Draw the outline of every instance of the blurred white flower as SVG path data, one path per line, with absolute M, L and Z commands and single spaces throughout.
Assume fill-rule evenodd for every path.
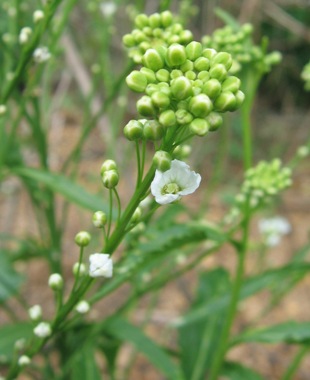
M 263 236 L 265 241 L 265 245 L 272 247 L 278 245 L 280 242 L 282 237 L 287 234 L 291 231 L 291 226 L 287 219 L 280 217 L 273 217 L 275 218 L 263 219 L 258 222 L 258 226 L 259 230 Z
M 35 321 L 36 320 L 40 319 L 42 316 L 42 309 L 40 305 L 35 305 L 30 308 L 29 307 L 28 313 L 30 317 L 30 319 Z
M 46 322 L 41 322 L 33 330 L 35 335 L 40 338 L 45 338 L 51 335 L 52 332 L 50 324 Z
M 19 36 L 19 43 L 22 44 L 26 44 L 29 40 L 30 37 L 32 33 L 32 29 L 29 27 L 25 27 L 21 29 Z
M 33 58 L 36 63 L 42 63 L 48 61 L 51 57 L 51 55 L 47 47 L 39 47 L 35 49 L 33 53 Z
M 36 23 L 40 21 L 44 18 L 44 13 L 43 11 L 38 9 L 39 10 L 35 10 L 33 14 L 33 19 L 34 23 Z
M 90 261 L 89 274 L 91 277 L 105 277 L 109 278 L 112 277 L 113 271 L 113 264 L 112 259 L 111 259 L 109 254 L 101 253 L 95 253 L 91 255 L 90 254 L 89 261 Z
M 109 17 L 110 17 L 115 13 L 117 9 L 117 5 L 112 1 L 108 1 L 110 2 L 103 2 L 100 4 L 100 8 L 103 15 L 108 18 Z
M 7 109 L 7 107 L 5 105 L 1 104 L 0 105 L 0 115 L 2 115 L 6 113 Z
M 61 275 L 57 273 L 52 273 L 54 274 L 51 274 L 48 280 L 48 284 L 50 288 L 54 290 L 58 290 L 62 289 L 63 285 L 63 279 Z
M 31 361 L 29 357 L 25 355 L 23 355 L 19 357 L 18 361 L 18 365 L 21 366 L 25 366 L 29 365 Z
M 187 195 L 192 193 L 200 186 L 201 176 L 193 171 L 191 171 L 189 166 L 185 163 L 176 159 L 171 162 L 171 168 L 164 172 L 157 170 L 156 171 L 154 179 L 151 185 L 151 191 L 157 203 L 162 204 L 166 204 L 171 203 L 180 199 L 183 195 Z
M 78 313 L 83 314 L 87 313 L 90 309 L 90 306 L 88 302 L 84 300 L 80 301 L 76 306 L 76 308 L 75 308 Z

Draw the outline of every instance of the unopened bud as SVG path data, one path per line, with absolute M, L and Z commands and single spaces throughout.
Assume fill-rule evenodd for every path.
M 177 113 L 175 113 L 178 124 L 185 125 L 190 123 L 193 119 L 193 115 L 184 109 L 180 109 L 175 112 Z
M 129 48 L 135 46 L 136 43 L 134 38 L 132 34 L 125 34 L 122 39 L 124 46 Z
M 175 98 L 179 99 L 177 100 L 182 100 L 187 98 L 192 95 L 193 92 L 192 87 L 190 80 L 183 76 L 182 76 L 173 80 L 171 84 L 171 91 Z
M 158 121 L 154 120 L 146 121 L 143 131 L 144 134 L 144 137 L 148 140 L 156 141 L 162 138 L 164 134 L 164 129 L 163 127 Z
M 63 287 L 63 279 L 61 275 L 57 273 L 53 273 L 55 274 L 51 274 L 48 280 L 48 284 L 50 288 L 56 291 L 61 290 Z
M 203 57 L 199 57 L 199 58 L 195 60 L 194 64 L 194 68 L 198 71 L 205 71 L 209 70 L 210 66 L 210 62 L 207 58 Z
M 153 162 L 158 170 L 164 172 L 170 169 L 171 165 L 171 156 L 165 151 L 157 151 L 154 156 L 153 158 Z
M 179 44 L 172 44 L 168 49 L 166 55 L 166 61 L 168 65 L 168 66 L 172 67 L 181 66 L 186 60 L 186 52 L 184 46 Z
M 202 88 L 202 92 L 206 95 L 212 99 L 214 99 L 219 96 L 220 92 L 221 94 L 222 87 L 220 82 L 216 79 L 211 79 L 206 82 L 205 83 Z
M 234 94 L 230 92 L 222 92 L 216 99 L 214 103 L 214 106 L 215 110 L 222 112 L 234 110 L 236 106 L 237 100 L 236 102 L 236 98 Z
M 204 57 L 209 59 L 209 60 L 214 57 L 217 53 L 216 50 L 215 50 L 211 48 L 206 48 L 208 49 L 204 49 L 202 53 L 202 54 Z
M 115 161 L 110 159 L 108 159 L 104 161 L 101 167 L 100 171 L 101 177 L 105 171 L 112 170 L 118 170 L 117 165 Z
M 200 94 L 196 96 L 195 96 L 190 100 L 189 107 L 190 112 L 195 116 L 199 118 L 203 118 L 207 116 L 212 110 L 213 106 L 212 102 L 208 96 L 204 94 Z
M 175 148 L 173 152 L 173 157 L 178 159 L 183 160 L 189 157 L 189 156 L 191 152 L 191 146 L 189 145 L 180 145 Z
M 219 113 L 215 112 L 211 112 L 207 117 L 206 120 L 208 121 L 209 125 L 209 129 L 210 131 L 214 131 L 218 129 L 223 123 L 223 119 L 221 115 Z
M 116 187 L 119 181 L 119 175 L 117 171 L 115 170 L 108 170 L 104 172 L 102 176 L 102 181 L 104 186 L 109 189 L 112 189 Z
M 134 21 L 135 25 L 139 28 L 142 29 L 144 27 L 149 25 L 149 20 L 147 16 L 148 15 L 142 14 L 138 14 L 140 15 L 137 15 Z
M 167 128 L 172 126 L 175 125 L 176 121 L 176 117 L 175 113 L 171 110 L 167 110 L 163 112 L 162 112 L 159 117 L 159 121 L 163 126 Z
M 133 214 L 131 218 L 131 223 L 135 224 L 139 222 L 141 218 L 142 214 L 142 211 L 140 207 L 137 207 Z
M 195 41 L 191 41 L 185 48 L 187 57 L 189 60 L 194 61 L 198 58 L 201 57 L 202 51 L 202 47 L 201 43 Z
M 220 81 L 221 82 L 226 79 L 227 75 L 227 71 L 224 65 L 222 64 L 217 64 L 211 68 L 209 72 L 210 76 L 210 78 L 214 78 Z
M 33 15 L 33 19 L 34 23 L 38 23 L 40 21 L 44 18 L 44 12 L 41 10 L 38 10 L 34 11 Z
M 130 120 L 124 128 L 124 134 L 127 139 L 131 141 L 135 141 L 143 137 L 143 124 L 140 122 L 136 120 Z
M 167 10 L 167 11 L 162 12 L 161 15 L 161 21 L 162 25 L 166 28 L 172 24 L 173 20 L 173 16 L 171 12 Z
M 75 237 L 75 241 L 78 246 L 83 247 L 87 246 L 90 243 L 91 237 L 89 233 L 85 231 L 80 231 Z
M 31 320 L 35 321 L 40 319 L 42 316 L 42 309 L 40 305 L 34 305 L 28 309 L 28 313 Z
M 213 67 L 219 64 L 223 64 L 228 72 L 232 65 L 232 58 L 230 54 L 226 52 L 220 52 L 218 53 L 212 57 L 211 62 L 211 66 Z
M 97 211 L 93 214 L 92 221 L 94 226 L 98 228 L 103 228 L 107 221 L 107 217 L 105 213 L 101 211 Z
M 225 91 L 229 91 L 233 93 L 235 93 L 239 90 L 241 83 L 240 79 L 234 76 L 229 76 L 222 84 L 222 90 Z
M 153 13 L 153 14 L 149 16 L 149 23 L 150 27 L 154 29 L 155 28 L 157 28 L 161 26 L 161 17 L 159 13 Z
M 185 45 L 189 43 L 193 40 L 193 35 L 191 31 L 189 30 L 184 30 L 179 33 L 180 44 L 181 43 Z
M 145 75 L 146 78 L 148 83 L 155 83 L 156 81 L 156 77 L 154 71 L 148 68 L 144 67 L 143 66 L 140 70 L 140 72 L 144 75 Z
M 29 365 L 31 361 L 31 360 L 28 356 L 24 355 L 23 355 L 21 356 L 20 356 L 18 360 L 18 364 L 20 367 L 24 367 Z
M 148 49 L 144 54 L 142 60 L 145 66 L 150 69 L 154 71 L 157 71 L 163 68 L 164 66 L 164 62 L 159 52 L 155 49 Z
M 162 92 L 159 91 L 152 94 L 151 98 L 154 105 L 159 108 L 166 108 L 168 107 L 170 103 L 170 99 L 169 96 L 168 96 Z
M 209 124 L 207 120 L 206 119 L 196 118 L 190 124 L 190 130 L 195 134 L 199 136 L 203 136 L 207 134 L 209 130 Z
M 129 88 L 134 91 L 137 92 L 144 92 L 147 85 L 147 79 L 145 75 L 139 71 L 135 70 L 134 69 L 126 78 L 126 82 Z
M 5 105 L 1 104 L 0 107 L 0 116 L 5 114 L 7 110 L 7 107 Z
M 155 75 L 156 75 L 156 79 L 160 82 L 168 82 L 170 78 L 170 74 L 168 70 L 164 69 L 161 69 L 157 71 Z
M 187 71 L 192 71 L 194 68 L 194 63 L 191 61 L 187 59 L 180 67 L 180 70 L 184 73 L 189 72 Z
M 84 300 L 80 300 L 82 301 L 79 301 L 75 308 L 77 312 L 81 314 L 85 314 L 89 312 L 90 308 L 90 306 L 88 302 Z
M 155 113 L 155 109 L 151 99 L 149 96 L 143 96 L 138 100 L 136 105 L 137 107 L 137 111 L 143 116 L 153 116 Z

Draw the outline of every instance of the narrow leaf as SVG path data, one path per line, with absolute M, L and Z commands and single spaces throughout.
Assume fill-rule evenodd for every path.
M 105 378 L 101 374 L 95 359 L 95 350 L 92 344 L 86 344 L 79 349 L 72 359 L 73 359 L 70 364 L 71 371 L 70 378 L 73 380 L 100 380 Z
M 33 335 L 32 328 L 32 324 L 23 322 L 24 323 L 16 323 L 13 325 L 3 325 L 0 329 L 0 355 L 9 359 L 12 358 L 14 346 L 16 341 L 20 339 L 29 339 Z
M 225 379 L 230 380 L 263 380 L 263 377 L 256 372 L 251 369 L 244 366 L 238 363 L 232 362 L 226 362 L 222 371 L 221 374 Z

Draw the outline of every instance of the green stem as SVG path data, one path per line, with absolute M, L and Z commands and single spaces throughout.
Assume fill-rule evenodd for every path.
M 237 309 L 241 287 L 243 282 L 245 262 L 248 243 L 250 217 L 249 212 L 249 208 L 248 203 L 245 208 L 245 218 L 243 222 L 243 231 L 242 242 L 240 250 L 238 253 L 238 261 L 235 279 L 233 285 L 231 298 L 229 306 L 225 323 L 219 339 L 219 345 L 214 357 L 214 361 L 210 371 L 209 380 L 217 380 L 227 351 L 229 340 L 231 328 L 233 324 Z
M 252 165 L 252 138 L 251 125 L 250 118 L 251 108 L 245 106 L 241 108 L 242 129 L 243 133 L 243 156 L 244 168 L 245 170 L 249 169 Z
M 139 143 L 137 140 L 135 143 L 136 150 L 137 166 L 137 175 L 136 186 L 136 190 L 139 186 L 141 181 L 141 163 L 140 150 Z
M 116 225 L 117 226 L 120 220 L 121 214 L 121 201 L 117 190 L 115 189 L 117 188 L 113 188 L 113 193 L 114 191 L 115 197 L 117 202 L 118 214 Z
M 113 190 L 111 189 L 109 189 L 109 212 L 108 217 L 107 234 L 107 239 L 109 239 L 112 223 L 113 204 Z
M 308 345 L 300 347 L 300 348 L 293 360 L 282 377 L 281 380 L 292 380 L 294 379 L 293 375 L 294 376 L 301 362 L 305 355 L 309 352 L 310 348 L 309 345 Z
M 74 293 L 76 289 L 78 281 L 79 281 L 80 277 L 80 268 L 83 261 L 83 254 L 84 248 L 82 245 L 80 248 L 80 251 L 78 265 L 77 273 L 75 275 L 75 280 L 71 293 Z

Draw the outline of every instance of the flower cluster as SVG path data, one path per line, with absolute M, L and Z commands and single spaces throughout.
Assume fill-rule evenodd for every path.
M 123 39 L 123 43 L 125 47 L 129 48 L 129 56 L 137 63 L 142 63 L 142 58 L 145 52 L 150 48 L 164 46 L 169 46 L 174 43 L 178 43 L 183 45 L 188 43 L 193 40 L 192 32 L 188 30 L 184 30 L 183 26 L 175 20 L 171 12 L 169 11 L 165 11 L 161 13 L 155 13 L 149 16 L 140 13 L 135 19 L 135 29 L 129 34 L 124 35 Z
M 304 87 L 306 91 L 310 91 L 310 60 L 304 67 L 301 74 L 301 78 L 304 80 L 305 84 L 305 86 Z
M 274 217 L 267 219 L 263 219 L 259 221 L 258 226 L 259 230 L 263 236 L 265 244 L 270 247 L 275 246 L 279 244 L 282 237 L 287 234 L 291 231 L 291 226 L 289 222 L 285 218 L 281 217 Z
M 252 38 L 253 30 L 253 26 L 247 23 L 237 28 L 234 28 L 228 25 L 222 28 L 215 30 L 211 36 L 207 35 L 202 38 L 202 42 L 205 47 L 213 48 L 219 51 L 229 52 L 233 58 L 233 63 L 231 71 L 233 73 L 240 71 L 246 65 L 255 66 L 257 70 L 263 73 L 270 71 L 272 66 L 278 64 L 281 59 L 281 54 L 277 51 L 266 54 L 264 47 L 254 45 Z
M 230 54 L 223 52 L 218 53 L 213 49 L 203 49 L 201 43 L 193 41 L 185 46 L 175 43 L 167 47 L 151 48 L 146 51 L 142 58 L 143 67 L 139 70 L 134 70 L 126 79 L 127 85 L 134 91 L 146 94 L 137 101 L 137 110 L 142 116 L 152 118 L 152 122 L 148 122 L 143 126 L 149 129 L 159 129 L 160 133 L 156 134 L 157 140 L 164 135 L 167 128 L 175 126 L 184 126 L 191 135 L 203 136 L 209 131 L 216 130 L 222 123 L 222 113 L 235 110 L 240 107 L 244 99 L 244 95 L 240 88 L 240 81 L 238 77 L 228 75 L 232 64 L 232 59 Z M 182 134 L 186 134 L 183 128 Z

